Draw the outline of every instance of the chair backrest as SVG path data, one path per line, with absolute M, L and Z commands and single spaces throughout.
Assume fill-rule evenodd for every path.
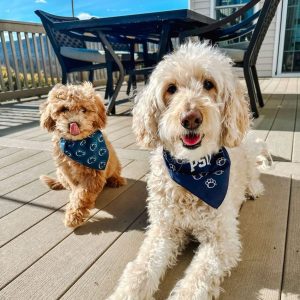
M 246 51 L 244 60 L 246 60 L 253 64 L 256 62 L 258 54 L 271 22 L 276 12 L 277 7 L 280 1 L 280 0 L 253 0 L 236 12 L 237 15 L 241 16 L 241 10 L 245 13 L 254 7 L 257 3 L 263 3 L 262 8 L 239 23 L 235 25 L 220 28 L 210 33 L 211 38 L 217 40 L 218 42 L 222 41 L 226 41 L 230 40 L 247 35 L 251 33 L 250 41 Z M 222 20 L 223 22 L 235 20 L 233 14 Z M 248 6 L 246 11 L 245 7 Z
M 276 10 L 280 0 L 251 0 L 237 11 L 221 20 L 215 22 L 206 26 L 182 32 L 179 39 L 183 42 L 186 37 L 194 36 L 198 36 L 201 40 L 206 39 L 210 40 L 214 44 L 218 42 L 227 41 L 250 34 L 252 35 L 244 57 L 244 61 L 247 61 L 251 64 L 255 64 L 261 46 L 271 22 L 276 12 Z M 258 3 L 263 3 L 262 8 L 254 14 L 251 13 L 249 17 L 234 25 L 232 25 L 232 21 L 236 20 L 254 8 Z
M 34 11 L 40 18 L 45 29 L 47 35 L 50 41 L 54 51 L 59 61 L 63 71 L 67 72 L 71 69 L 83 67 L 91 65 L 93 63 L 75 60 L 65 57 L 60 54 L 60 48 L 64 46 L 67 47 L 82 48 L 86 48 L 85 42 L 80 39 L 63 32 L 53 29 L 53 24 L 58 22 L 71 21 L 79 20 L 78 18 L 72 17 L 68 17 L 56 16 L 45 12 L 40 10 Z
M 260 49 L 269 27 L 275 15 L 277 8 L 279 4 L 280 0 L 265 0 L 258 19 L 254 30 L 250 41 L 249 46 L 245 54 L 244 60 L 248 60 L 251 64 L 255 64 Z

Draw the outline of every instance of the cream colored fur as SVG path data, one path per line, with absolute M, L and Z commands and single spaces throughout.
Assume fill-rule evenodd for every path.
M 204 44 L 189 44 L 183 46 L 177 51 L 167 56 L 158 65 L 151 76 L 149 83 L 137 97 L 133 115 L 133 129 L 141 146 L 152 149 L 150 164 L 151 170 L 148 180 L 149 195 L 147 200 L 150 224 L 147 230 L 145 239 L 135 260 L 127 265 L 110 300 L 124 299 L 131 300 L 152 299 L 167 268 L 176 263 L 176 258 L 186 244 L 188 235 L 192 235 L 200 244 L 184 276 L 176 285 L 170 294 L 169 299 L 186 300 L 203 300 L 218 298 L 221 290 L 220 285 L 223 279 L 240 261 L 241 247 L 238 226 L 238 216 L 241 205 L 246 199 L 244 194 L 250 194 L 256 197 L 263 192 L 263 187 L 259 179 L 259 173 L 257 169 L 257 157 L 262 151 L 262 143 L 246 137 L 250 126 L 248 106 L 238 79 L 234 77 L 232 70 L 232 62 L 216 49 Z M 168 174 L 162 155 L 162 148 L 167 149 L 177 158 L 193 161 L 214 153 L 222 146 L 226 147 L 231 159 L 231 166 L 229 186 L 225 200 L 218 209 L 214 209 L 173 181 Z M 181 138 L 187 131 L 180 125 L 180 115 L 192 109 L 199 111 L 203 117 L 203 122 L 197 132 L 204 137 L 200 147 L 193 150 L 183 147 Z M 206 90 L 203 84 L 207 79 L 214 83 L 214 88 Z M 170 84 L 176 85 L 177 91 L 170 95 L 167 90 Z

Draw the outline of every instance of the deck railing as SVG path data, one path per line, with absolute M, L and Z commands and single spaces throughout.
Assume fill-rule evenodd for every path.
M 48 38 L 42 25 L 37 23 L 0 20 L 0 102 L 13 99 L 18 100 L 22 98 L 45 95 L 57 83 L 61 81 L 61 68 Z M 106 83 L 106 69 L 101 69 L 94 72 L 94 84 L 97 85 Z M 87 74 L 79 73 L 74 73 L 69 76 L 69 82 L 79 82 L 88 79 Z M 103 50 L 101 43 L 88 43 L 87 48 Z M 147 50 L 157 52 L 157 45 L 149 43 Z M 141 45 L 137 45 L 137 50 L 142 51 Z M 118 78 L 118 73 L 114 75 Z
M 61 71 L 60 66 L 50 43 L 41 24 L 24 22 L 8 21 L 0 20 L 0 65 L 1 69 L 0 74 L 0 102 L 7 100 L 24 98 L 46 94 L 54 84 L 61 81 Z M 105 70 L 100 70 L 95 72 L 95 81 L 105 82 L 106 74 Z M 85 76 L 81 74 L 71 74 L 70 81 L 80 81 L 85 79 Z M 97 45 L 89 45 L 90 48 L 101 47 L 98 43 Z

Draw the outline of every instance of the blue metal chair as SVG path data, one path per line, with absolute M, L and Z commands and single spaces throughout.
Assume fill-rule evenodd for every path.
M 67 83 L 67 75 L 73 72 L 89 71 L 89 81 L 93 82 L 94 70 L 103 69 L 104 67 L 107 71 L 107 83 L 106 87 L 105 98 L 110 97 L 113 93 L 113 72 L 118 70 L 117 66 L 106 51 L 101 49 L 91 49 L 87 48 L 87 42 L 100 43 L 99 38 L 95 36 L 82 34 L 70 31 L 66 32 L 62 32 L 54 29 L 52 24 L 60 22 L 79 20 L 78 18 L 70 17 L 65 17 L 53 15 L 40 10 L 34 11 L 40 18 L 60 64 L 62 71 L 62 82 L 63 84 Z M 134 44 L 138 41 L 127 39 L 123 37 L 108 36 L 107 38 L 115 51 L 119 56 L 126 73 L 131 75 L 127 91 L 129 93 L 132 82 L 135 83 L 135 77 L 132 72 L 135 68 L 136 65 L 134 49 Z

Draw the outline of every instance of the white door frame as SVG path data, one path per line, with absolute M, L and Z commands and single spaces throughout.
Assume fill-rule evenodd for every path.
M 275 45 L 274 49 L 273 64 L 273 76 L 284 77 L 296 77 L 300 76 L 300 72 L 282 72 L 283 52 L 284 48 L 285 34 L 286 30 L 287 8 L 288 4 L 288 0 L 284 0 L 280 3 L 282 3 L 279 8 L 276 23 Z M 275 46 L 278 45 L 278 47 Z

